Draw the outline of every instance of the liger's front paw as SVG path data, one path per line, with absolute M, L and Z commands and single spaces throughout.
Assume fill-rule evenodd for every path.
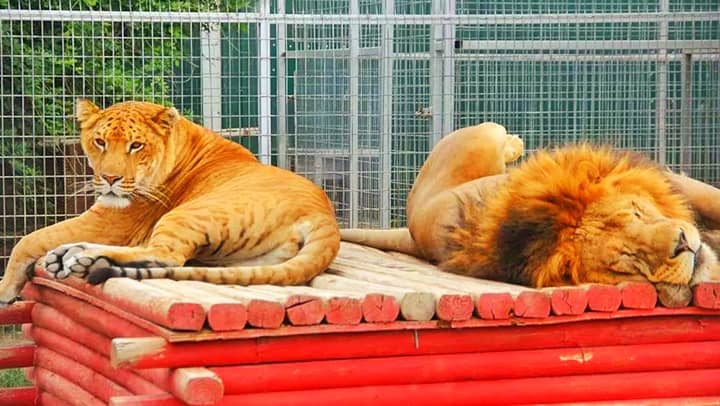
M 75 244 L 68 244 L 62 245 L 48 252 L 44 261 L 44 268 L 57 279 L 63 279 L 72 274 L 85 279 L 93 269 L 106 268 L 112 265 L 111 261 L 106 257 L 100 255 L 96 252 L 93 252 L 94 244 L 80 243 Z

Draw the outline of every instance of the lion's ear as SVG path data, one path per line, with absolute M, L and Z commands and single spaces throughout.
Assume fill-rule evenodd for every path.
M 89 100 L 80 98 L 76 100 L 76 107 L 75 112 L 76 118 L 79 123 L 83 124 L 87 122 L 97 114 L 101 109 Z
M 152 120 L 161 127 L 168 130 L 174 127 L 179 120 L 180 114 L 176 108 L 172 107 L 170 108 L 166 108 L 152 118 Z

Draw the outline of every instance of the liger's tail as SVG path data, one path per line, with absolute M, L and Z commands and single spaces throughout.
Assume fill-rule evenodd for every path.
M 341 229 L 340 232 L 342 240 L 368 246 L 386 251 L 395 251 L 421 258 L 423 257 L 419 250 L 410 233 L 408 228 L 398 228 L 394 229 L 377 230 L 373 229 Z
M 114 266 L 101 269 L 93 270 L 88 277 L 88 281 L 93 284 L 101 283 L 112 277 L 126 277 L 139 280 L 166 278 L 176 280 L 193 280 L 204 281 L 217 284 L 227 284 L 250 285 L 259 284 L 292 285 L 303 284 L 324 271 L 334 259 L 339 249 L 340 238 L 337 226 L 334 221 L 323 221 L 311 228 L 305 237 L 304 244 L 295 256 L 280 264 L 270 265 L 227 267 L 128 267 Z

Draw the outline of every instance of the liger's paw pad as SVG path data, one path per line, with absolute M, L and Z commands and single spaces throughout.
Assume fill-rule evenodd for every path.
M 71 274 L 85 279 L 93 269 L 109 268 L 114 264 L 106 257 L 93 252 L 91 244 L 81 244 L 66 244 L 49 251 L 45 257 L 44 264 L 44 268 L 57 279 L 64 279 L 71 275 Z

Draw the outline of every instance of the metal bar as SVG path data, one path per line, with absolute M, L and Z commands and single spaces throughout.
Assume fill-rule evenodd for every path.
M 300 50 L 290 50 L 286 51 L 286 57 L 291 59 L 294 58 L 308 58 L 308 57 L 325 59 L 328 58 L 332 58 L 349 57 L 350 50 L 347 48 L 340 48 L 336 49 L 322 49 Z M 364 47 L 358 50 L 358 56 L 361 57 L 378 58 L 382 56 L 382 51 L 381 47 Z
M 680 122 L 680 165 L 682 171 L 691 176 L 692 162 L 692 94 L 692 59 L 691 54 L 685 54 L 683 59 L 681 75 L 682 79 Z
M 448 134 L 454 130 L 454 105 L 455 83 L 455 61 L 454 57 L 455 45 L 455 24 L 447 22 L 443 26 L 443 86 L 442 129 L 442 134 Z M 445 12 L 450 15 L 455 15 L 455 1 L 445 1 Z
M 382 115 L 380 123 L 380 155 L 381 159 L 380 172 L 381 176 L 380 185 L 380 226 L 385 229 L 390 227 L 391 194 L 392 148 L 392 131 L 393 71 L 394 26 L 390 24 L 382 25 L 381 44 L 380 78 L 381 82 L 381 107 Z M 394 14 L 394 0 L 384 0 L 383 4 L 385 16 Z
M 430 70 L 431 118 L 432 122 L 431 139 L 431 147 L 437 144 L 443 135 L 443 77 L 444 57 L 443 36 L 444 32 L 442 23 L 434 22 L 431 28 L 430 61 Z M 443 14 L 445 9 L 445 0 L 432 0 L 432 15 Z
M 271 63 L 270 22 L 265 18 L 261 18 L 259 22 L 258 38 L 259 44 L 259 55 L 258 59 L 259 67 L 258 71 L 259 75 L 259 88 L 258 92 L 259 110 L 259 149 L 258 153 L 260 161 L 265 164 L 271 164 L 271 156 L 272 144 L 271 135 L 272 131 L 271 126 Z M 261 15 L 265 17 L 269 16 L 270 10 L 270 0 L 260 0 L 259 6 Z
M 221 85 L 221 32 L 219 23 L 207 24 L 207 29 L 201 29 L 200 34 L 202 101 L 203 125 L 208 128 L 217 131 L 222 128 Z
M 667 133 L 666 129 L 667 111 L 667 90 L 668 72 L 667 49 L 659 49 L 657 55 L 658 63 L 656 99 L 656 116 L 657 146 L 657 161 L 662 166 L 666 165 L 667 155 Z M 658 41 L 668 41 L 668 21 L 659 21 Z M 669 0 L 660 0 L 659 5 L 659 11 L 664 12 L 669 11 Z
M 350 191 L 350 217 L 349 219 L 350 227 L 357 227 L 358 221 L 359 199 L 359 158 L 357 152 L 359 145 L 359 93 L 360 89 L 359 82 L 359 60 L 360 38 L 360 25 L 354 21 L 349 28 L 349 36 L 350 56 L 348 60 L 349 66 L 349 116 L 350 120 L 349 131 L 349 167 L 350 171 L 349 175 Z M 359 14 L 359 0 L 350 0 L 350 14 Z
M 287 52 L 286 33 L 287 28 L 285 23 L 278 23 L 276 26 L 277 77 L 277 133 L 278 145 L 277 166 L 288 169 L 287 155 L 288 153 L 287 140 L 288 136 L 287 131 L 287 105 L 289 101 L 286 91 L 287 82 L 286 71 Z M 281 15 L 285 14 L 285 0 L 277 0 L 277 14 Z
M 361 24 L 382 24 L 387 23 L 416 25 L 439 24 L 490 24 L 494 25 L 543 24 L 588 24 L 660 22 L 717 21 L 720 17 L 720 12 L 694 11 L 688 12 L 607 13 L 553 14 L 446 15 L 442 13 L 430 15 L 414 14 L 393 15 L 367 14 L 277 14 L 266 17 L 269 23 L 330 25 L 354 23 Z M 108 11 L 52 10 L 0 10 L 0 20 L 27 21 L 82 21 L 105 22 L 146 22 L 169 21 L 176 23 L 256 23 L 266 18 L 259 13 L 192 12 Z
M 620 40 L 606 41 L 584 40 L 528 41 L 462 40 L 461 49 L 466 50 L 522 50 L 535 51 L 539 50 L 554 51 L 565 51 L 569 49 L 576 50 L 649 50 L 660 49 L 695 50 L 710 49 L 715 50 L 720 49 L 720 43 L 716 40 Z

